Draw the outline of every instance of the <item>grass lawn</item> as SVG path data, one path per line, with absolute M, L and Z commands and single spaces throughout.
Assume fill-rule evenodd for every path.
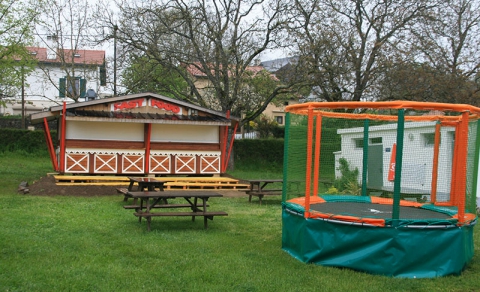
M 24 155 L 0 153 L 0 291 L 244 291 L 480 291 L 480 236 L 476 225 L 474 258 L 462 275 L 431 279 L 401 279 L 372 275 L 345 269 L 325 267 L 302 263 L 281 250 L 281 203 L 278 196 L 266 198 L 263 205 L 248 202 L 247 197 L 210 199 L 211 210 L 226 211 L 229 215 L 225 217 L 216 217 L 207 230 L 203 230 L 203 219 L 192 223 L 189 217 L 169 217 L 152 219 L 152 232 L 147 232 L 145 222 L 139 223 L 132 210 L 123 210 L 123 196 L 85 197 L 73 197 L 63 196 L 45 197 L 16 194 L 16 188 L 23 179 L 31 183 L 51 170 L 51 165 L 47 155 Z M 244 173 L 246 180 L 266 173 Z M 268 176 L 281 175 L 281 172 L 271 172 Z M 241 171 L 233 172 L 236 177 Z

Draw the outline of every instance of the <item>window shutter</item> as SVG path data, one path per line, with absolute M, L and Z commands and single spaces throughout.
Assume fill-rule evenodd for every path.
M 83 98 L 86 96 L 86 80 L 84 79 L 80 79 L 80 97 Z
M 59 78 L 59 97 L 65 97 L 66 89 L 66 78 Z
M 100 67 L 100 85 L 102 86 L 106 86 L 106 68 L 104 67 Z

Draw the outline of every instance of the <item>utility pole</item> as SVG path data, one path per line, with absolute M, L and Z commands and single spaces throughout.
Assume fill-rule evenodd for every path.
M 26 129 L 25 114 L 25 78 L 24 69 L 22 65 L 21 70 L 21 96 L 22 104 L 21 109 L 22 113 L 21 124 L 22 129 Z
M 116 88 L 117 82 L 117 55 L 117 34 L 118 26 L 116 25 L 114 25 L 114 86 L 113 90 L 114 92 L 114 96 L 117 96 L 117 92 Z

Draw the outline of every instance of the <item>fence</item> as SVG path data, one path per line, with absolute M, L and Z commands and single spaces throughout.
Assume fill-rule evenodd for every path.
M 248 132 L 250 133 L 236 134 L 235 135 L 235 139 L 256 139 L 257 137 L 257 133 L 255 132 Z

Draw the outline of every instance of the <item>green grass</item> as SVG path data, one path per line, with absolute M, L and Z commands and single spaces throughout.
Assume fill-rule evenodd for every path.
M 147 233 L 145 222 L 139 223 L 132 210 L 124 210 L 122 196 L 92 197 L 85 198 L 60 196 L 46 197 L 15 194 L 19 181 L 26 180 L 30 183 L 52 170 L 48 157 L 8 154 L 0 156 L 1 193 L 0 200 L 0 291 L 243 291 L 480 291 L 480 257 L 479 253 L 480 235 L 475 233 L 475 256 L 462 275 L 431 279 L 401 279 L 372 275 L 346 269 L 332 268 L 302 263 L 281 250 L 281 205 L 278 197 L 266 198 L 265 204 L 249 203 L 247 197 L 233 198 L 214 198 L 210 200 L 211 210 L 225 210 L 230 216 L 217 218 L 209 223 L 209 229 L 204 231 L 202 219 L 195 222 L 183 217 L 157 218 L 152 219 L 152 231 Z

